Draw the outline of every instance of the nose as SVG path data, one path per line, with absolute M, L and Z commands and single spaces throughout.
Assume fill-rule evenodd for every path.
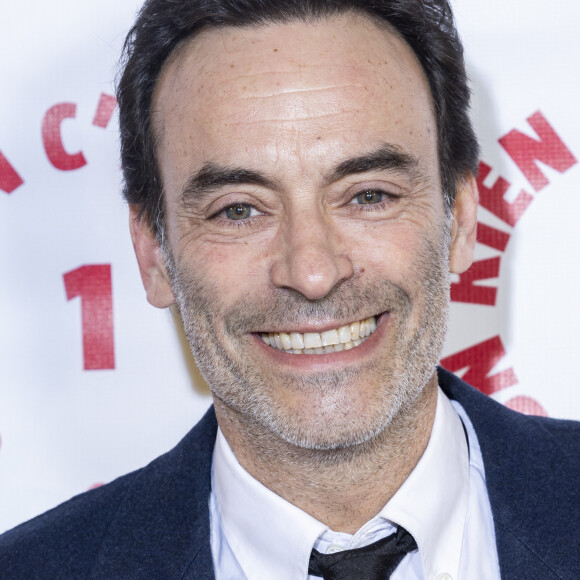
M 313 300 L 324 298 L 335 286 L 353 275 L 353 266 L 343 236 L 338 230 L 337 224 L 332 223 L 332 219 L 319 212 L 293 216 L 280 232 L 279 251 L 271 269 L 271 280 L 276 287 L 291 289 L 299 292 L 307 298 Z

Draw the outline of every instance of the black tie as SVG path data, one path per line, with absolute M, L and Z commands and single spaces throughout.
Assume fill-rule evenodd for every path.
M 372 544 L 356 549 L 342 551 L 330 554 L 322 554 L 313 548 L 310 560 L 308 573 L 315 576 L 319 576 L 326 580 L 387 580 L 407 553 L 417 549 L 417 545 L 410 533 L 400 526 L 395 533 Z

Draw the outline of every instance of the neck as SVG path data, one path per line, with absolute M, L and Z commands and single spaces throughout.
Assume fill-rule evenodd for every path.
M 413 405 L 402 410 L 379 435 L 364 444 L 337 450 L 324 451 L 299 448 L 281 439 L 263 426 L 248 422 L 240 414 L 216 399 L 215 407 L 219 425 L 238 462 L 257 480 L 283 498 L 317 519 L 333 530 L 352 534 L 380 511 L 402 485 L 421 458 L 429 440 L 434 419 L 437 399 L 437 379 L 435 375 Z

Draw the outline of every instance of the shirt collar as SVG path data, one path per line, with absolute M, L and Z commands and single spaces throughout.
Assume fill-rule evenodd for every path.
M 458 577 L 464 529 L 466 520 L 469 492 L 469 460 L 468 445 L 461 420 L 444 393 L 439 389 L 436 414 L 430 440 L 424 453 L 413 471 L 379 515 L 402 526 L 412 534 L 418 544 L 424 576 L 429 579 L 444 569 L 454 578 Z
M 236 558 L 247 578 L 276 578 L 280 580 L 293 580 L 306 577 L 312 547 L 318 536 L 326 530 L 326 526 L 270 490 L 255 479 L 240 466 L 221 431 L 218 432 L 213 458 L 213 484 L 221 519 L 222 530 Z
M 456 577 L 458 573 L 467 507 L 469 483 L 469 464 L 467 443 L 460 418 L 443 392 L 439 389 L 436 413 L 431 435 L 425 452 L 408 478 L 374 520 L 378 518 L 401 525 L 411 533 L 417 542 L 425 577 L 431 577 L 441 570 L 446 570 Z M 326 526 L 268 489 L 246 472 L 238 463 L 219 429 L 213 459 L 213 484 L 224 534 L 241 567 L 248 578 L 274 577 L 283 580 L 306 578 L 311 550 L 318 537 L 328 530 Z

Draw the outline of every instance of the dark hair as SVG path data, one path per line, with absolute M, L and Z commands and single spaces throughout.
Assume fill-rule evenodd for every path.
M 139 207 L 140 215 L 158 236 L 163 233 L 164 217 L 163 190 L 156 159 L 155 138 L 151 122 L 151 105 L 153 93 L 163 65 L 182 41 L 206 27 L 245 26 L 294 21 L 308 21 L 354 11 L 369 16 L 376 21 L 385 21 L 405 39 L 421 63 L 429 83 L 438 126 L 438 150 L 442 189 L 447 207 L 452 207 L 456 183 L 470 171 L 476 174 L 478 161 L 478 145 L 469 117 L 469 92 L 463 57 L 463 49 L 454 24 L 453 16 L 448 0 L 146 0 L 125 42 L 122 61 L 123 69 L 117 90 L 120 113 L 121 159 L 125 182 L 124 194 L 127 201 Z

